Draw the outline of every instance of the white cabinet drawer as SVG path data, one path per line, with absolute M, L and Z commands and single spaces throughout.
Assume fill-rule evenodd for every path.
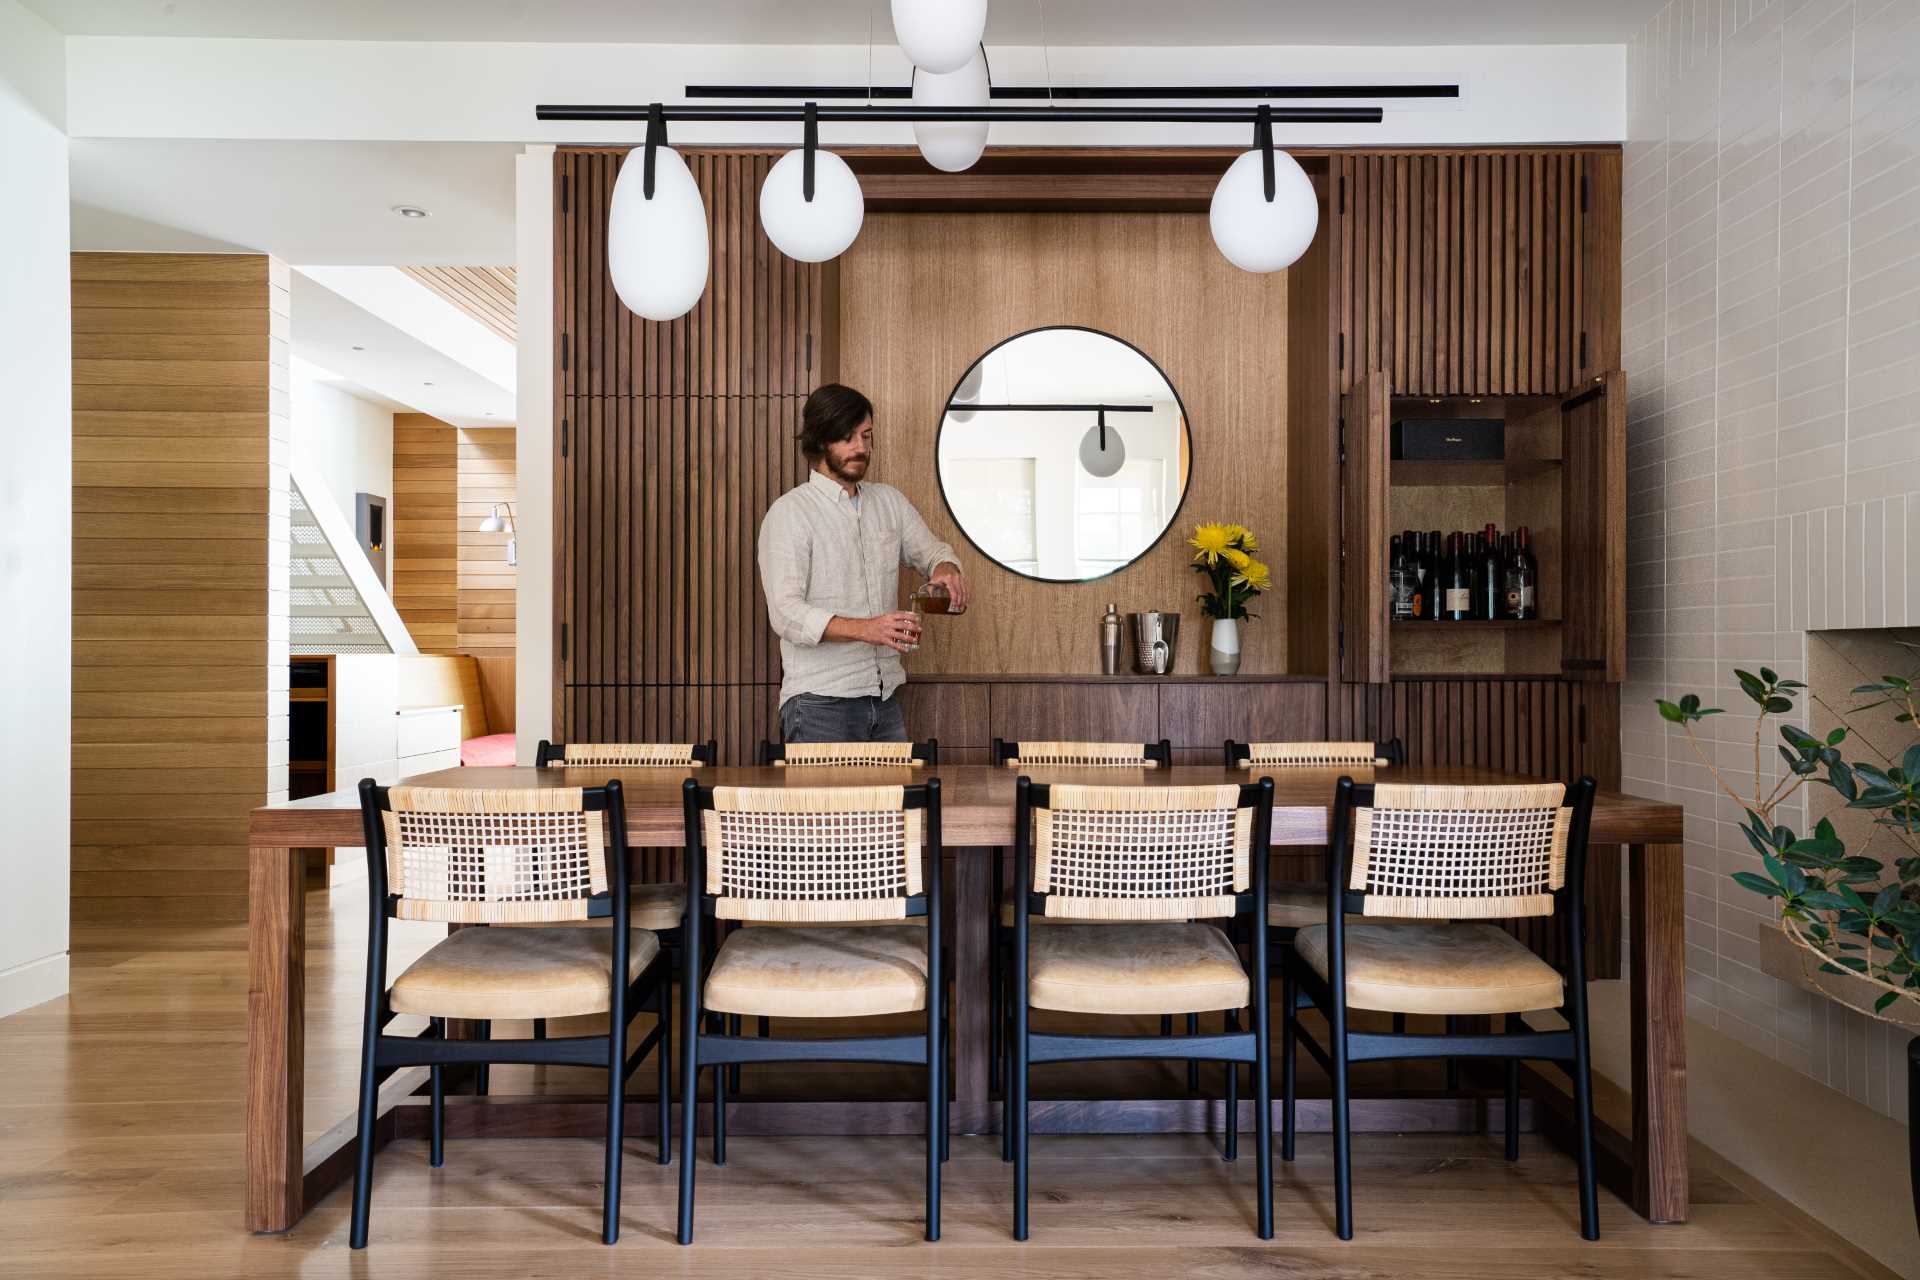
M 398 772 L 403 779 L 441 770 L 456 768 L 461 764 L 459 748 L 400 758 L 398 762 Z
M 458 706 L 416 711 L 403 709 L 397 717 L 397 756 L 403 760 L 409 757 L 452 750 L 457 755 L 460 744 L 461 710 Z

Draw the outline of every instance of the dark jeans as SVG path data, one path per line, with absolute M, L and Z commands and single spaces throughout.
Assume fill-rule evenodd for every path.
M 779 710 L 783 740 L 791 743 L 909 741 L 903 713 L 897 694 L 885 700 L 876 697 L 835 697 L 801 693 L 786 701 Z

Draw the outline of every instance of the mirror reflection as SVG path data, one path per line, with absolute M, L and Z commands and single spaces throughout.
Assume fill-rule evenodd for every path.
M 946 505 L 965 537 L 982 553 L 1013 572 L 1048 581 L 1088 581 L 1127 567 L 1155 544 L 1174 520 L 1186 490 L 1190 466 L 1190 435 L 1180 398 L 1156 364 L 1137 348 L 1111 335 L 1080 327 L 1058 326 L 1024 332 L 992 348 L 969 368 L 951 394 L 938 435 L 938 475 Z

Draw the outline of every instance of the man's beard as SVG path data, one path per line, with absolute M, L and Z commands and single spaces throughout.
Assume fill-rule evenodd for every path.
M 856 483 L 863 479 L 869 464 L 870 459 L 866 457 L 850 457 L 837 462 L 828 458 L 828 468 L 835 478 L 850 483 Z

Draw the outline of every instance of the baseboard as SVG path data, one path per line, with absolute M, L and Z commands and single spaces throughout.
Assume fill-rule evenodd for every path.
M 0 971 L 0 1017 L 4 1017 L 67 994 L 69 987 L 69 955 L 64 952 Z

